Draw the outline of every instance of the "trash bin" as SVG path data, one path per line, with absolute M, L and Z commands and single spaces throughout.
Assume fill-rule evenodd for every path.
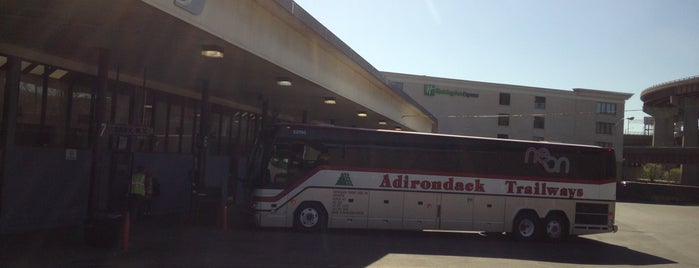
M 86 243 L 91 246 L 102 248 L 112 248 L 118 246 L 118 242 L 120 241 L 121 230 L 123 223 L 123 213 L 115 212 L 97 212 L 92 217 L 87 219 L 84 227 Z

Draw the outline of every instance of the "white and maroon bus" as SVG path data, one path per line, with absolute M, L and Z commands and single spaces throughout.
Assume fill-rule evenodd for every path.
M 570 235 L 580 235 L 617 231 L 614 222 L 616 181 L 614 152 L 610 149 L 591 146 L 419 133 L 293 124 L 277 125 L 260 144 L 252 174 L 257 184 L 252 196 L 256 225 L 267 227 L 293 227 L 301 230 L 312 231 L 328 228 L 356 228 L 422 230 L 456 230 L 512 233 L 519 240 L 545 239 L 561 240 Z

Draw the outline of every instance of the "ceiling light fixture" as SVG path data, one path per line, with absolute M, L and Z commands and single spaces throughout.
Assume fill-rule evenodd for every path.
M 379 123 L 377 124 L 382 125 L 387 125 L 387 122 L 385 120 L 381 120 L 377 122 Z
M 290 79 L 288 78 L 277 78 L 277 82 L 276 80 L 277 85 L 282 86 L 284 86 L 289 87 L 287 86 L 292 86 L 292 83 Z
M 394 130 L 397 131 L 402 131 L 402 128 L 399 127 L 395 127 Z
M 324 103 L 327 104 L 332 105 L 336 104 L 336 100 L 335 99 L 330 97 L 326 97 L 324 100 Z
M 201 55 L 210 58 L 222 58 L 224 57 L 223 48 L 215 45 L 203 45 L 201 51 Z
M 56 69 L 48 76 L 54 79 L 60 79 L 68 73 L 68 71 L 61 69 Z
M 369 115 L 365 112 L 358 112 L 357 115 L 358 117 L 362 117 L 363 118 L 368 116 Z

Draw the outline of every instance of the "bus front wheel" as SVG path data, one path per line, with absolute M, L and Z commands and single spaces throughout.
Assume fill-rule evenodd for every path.
M 535 213 L 529 212 L 521 212 L 515 219 L 513 223 L 513 235 L 516 240 L 523 241 L 527 241 L 536 240 L 539 235 L 540 223 L 539 219 Z
M 321 205 L 313 202 L 307 202 L 309 203 L 304 203 L 298 207 L 295 213 L 294 218 L 294 227 L 299 230 L 308 232 L 313 231 L 318 231 L 324 228 L 326 223 L 327 218 L 325 212 L 325 211 Z

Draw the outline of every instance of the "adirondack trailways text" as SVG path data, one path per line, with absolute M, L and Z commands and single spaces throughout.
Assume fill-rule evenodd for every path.
M 486 186 L 480 179 L 455 179 L 451 177 L 445 180 L 416 179 L 412 179 L 407 175 L 398 175 L 392 178 L 386 173 L 379 187 L 383 188 L 400 189 L 418 189 L 425 190 L 463 192 L 486 193 L 496 193 L 487 191 Z M 506 194 L 517 195 L 566 197 L 568 198 L 583 197 L 584 193 L 583 188 L 552 187 L 545 182 L 517 181 L 513 180 L 504 180 Z

